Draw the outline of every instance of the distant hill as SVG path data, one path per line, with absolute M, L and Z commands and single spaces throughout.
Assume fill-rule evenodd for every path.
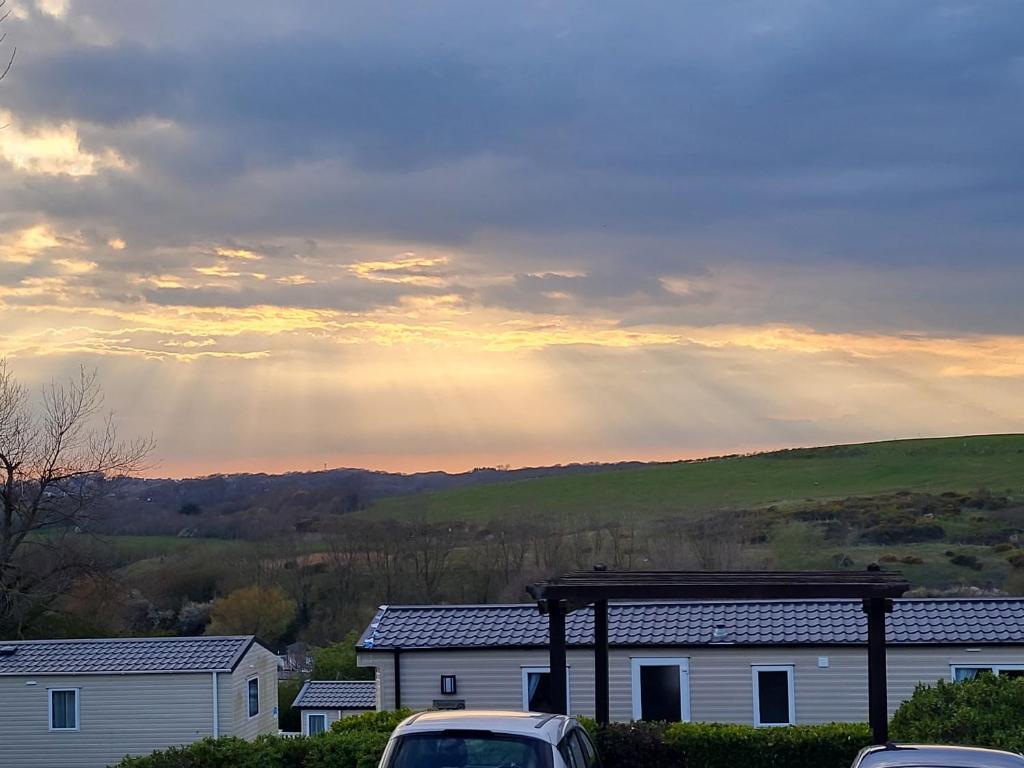
M 294 530 L 304 519 L 349 513 L 369 507 L 376 499 L 426 493 L 515 480 L 537 479 L 554 476 L 574 476 L 604 471 L 649 466 L 641 462 L 623 462 L 615 464 L 575 464 L 515 469 L 484 467 L 461 473 L 450 473 L 439 471 L 404 474 L 353 468 L 342 468 L 310 472 L 294 472 L 275 475 L 260 473 L 222 474 L 186 479 L 130 479 L 119 484 L 108 499 L 105 520 L 106 532 L 142 534 L 168 534 L 199 526 L 199 534 L 234 537 L 251 533 L 243 517 L 275 516 L 275 529 Z
M 989 490 L 1013 497 L 1024 497 L 1024 434 L 905 440 L 777 451 L 757 455 L 640 466 L 607 467 L 581 474 L 510 480 L 398 498 L 381 499 L 359 515 L 390 517 L 425 514 L 433 520 L 479 520 L 525 518 L 536 516 L 566 515 L 608 520 L 633 515 L 650 518 L 693 511 L 736 508 L 755 508 L 853 496 L 871 496 L 901 491 L 931 492 Z

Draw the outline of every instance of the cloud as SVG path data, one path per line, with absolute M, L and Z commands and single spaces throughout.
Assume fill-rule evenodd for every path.
M 81 357 L 102 359 L 129 382 L 162 380 L 156 399 L 219 428 L 207 441 L 225 462 L 253 444 L 244 413 L 273 412 L 267 426 L 304 425 L 289 452 L 339 451 L 334 435 L 345 432 L 380 461 L 414 443 L 450 457 L 553 450 L 552 459 L 711 450 L 939 430 L 968 431 L 1020 424 L 1021 410 L 1008 394 L 1020 381 L 1024 181 L 1021 6 L 1000 0 L 982 7 L 958 0 L 665 4 L 596 7 L 581 1 L 486 6 L 467 0 L 437 6 L 411 2 L 218 2 L 195 15 L 160 0 L 37 0 L 7 21 L 26 57 L 4 84 L 0 148 L 0 351 L 52 371 Z M 207 409 L 182 393 L 208 376 L 224 385 Z M 293 407 L 268 391 L 291 392 L 295 378 L 308 382 L 308 402 Z M 375 433 L 370 415 L 383 412 L 386 425 Z
M 106 170 L 128 170 L 131 166 L 119 153 L 108 147 L 98 154 L 82 149 L 77 129 L 73 124 L 47 125 L 24 130 L 19 127 L 10 112 L 0 111 L 0 125 L 5 126 L 0 132 L 0 158 L 12 166 L 15 171 L 31 175 L 67 175 L 72 177 L 91 176 Z

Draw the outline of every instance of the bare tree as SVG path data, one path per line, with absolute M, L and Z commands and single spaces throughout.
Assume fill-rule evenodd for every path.
M 40 403 L 34 403 L 29 390 L 17 381 L 4 360 L 0 359 L 0 634 L 21 634 L 27 624 L 96 564 L 87 547 L 78 546 L 73 535 L 87 528 L 97 509 L 97 502 L 110 491 L 111 482 L 140 471 L 152 445 L 152 439 L 119 440 L 112 414 L 102 417 L 103 395 L 95 373 L 82 369 L 77 377 L 62 383 L 53 382 L 43 389 Z
M 14 47 L 5 64 L 0 64 L 0 80 L 3 80 L 9 73 L 13 65 L 17 50 L 18 48 Z M 0 0 L 0 25 L 11 15 L 11 9 L 5 9 L 8 0 Z M 7 35 L 6 30 L 0 34 L 0 47 L 5 43 Z
M 744 546 L 746 542 L 743 521 L 738 513 L 727 511 L 702 514 L 688 526 L 689 544 L 700 570 L 734 570 L 740 567 L 744 559 Z
M 450 559 L 456 547 L 452 530 L 441 524 L 431 524 L 426 518 L 422 518 L 405 527 L 404 534 L 407 556 L 413 568 L 413 573 L 419 589 L 419 596 L 430 604 L 436 601 L 450 568 Z

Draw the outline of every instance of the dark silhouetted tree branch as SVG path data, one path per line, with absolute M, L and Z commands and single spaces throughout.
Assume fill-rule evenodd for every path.
M 63 383 L 53 382 L 43 389 L 41 402 L 34 402 L 27 388 L 17 381 L 4 360 L 0 359 L 0 635 L 21 633 L 28 623 L 94 566 L 87 548 L 78 546 L 75 536 L 88 528 L 99 502 L 119 479 L 139 472 L 153 445 L 152 439 L 120 440 L 112 415 L 102 416 L 103 395 L 95 373 L 82 369 L 77 377 Z

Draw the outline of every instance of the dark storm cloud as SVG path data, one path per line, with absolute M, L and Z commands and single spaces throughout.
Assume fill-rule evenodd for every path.
M 530 278 L 518 263 L 476 249 L 476 259 L 521 277 L 476 294 L 481 303 L 550 312 L 566 293 L 582 306 L 611 306 L 639 298 L 651 304 L 650 316 L 697 312 L 692 298 L 667 293 L 658 277 L 730 264 L 860 264 L 877 275 L 900 265 L 937 267 L 926 295 L 956 295 L 947 269 L 972 264 L 992 280 L 1019 260 L 1024 187 L 1024 7 L 1014 2 L 722 2 L 603 4 L 366 3 L 218 4 L 207 13 L 180 14 L 165 3 L 72 3 L 66 25 L 32 16 L 39 47 L 8 87 L 10 103 L 25 120 L 87 120 L 87 142 L 112 141 L 140 163 L 135 178 L 107 181 L 35 181 L 11 191 L 14 205 L 75 219 L 118 222 L 138 240 L 190 242 L 226 233 L 248 238 L 345 235 L 470 245 L 497 231 L 536 238 L 605 231 L 617 240 L 574 260 L 584 278 Z M 784 311 L 760 303 L 722 309 L 745 320 L 899 324 L 931 323 L 936 312 L 908 295 L 898 310 L 842 312 L 816 302 L 788 301 Z M 950 309 L 946 324 L 985 330 L 986 313 L 975 308 Z M 1014 308 L 996 291 L 990 326 L 1004 329 Z M 661 238 L 665 249 L 636 252 L 620 242 L 639 235 Z M 173 122 L 174 131 L 138 131 L 149 120 Z M 84 32 L 86 19 L 108 37 L 95 45 Z

